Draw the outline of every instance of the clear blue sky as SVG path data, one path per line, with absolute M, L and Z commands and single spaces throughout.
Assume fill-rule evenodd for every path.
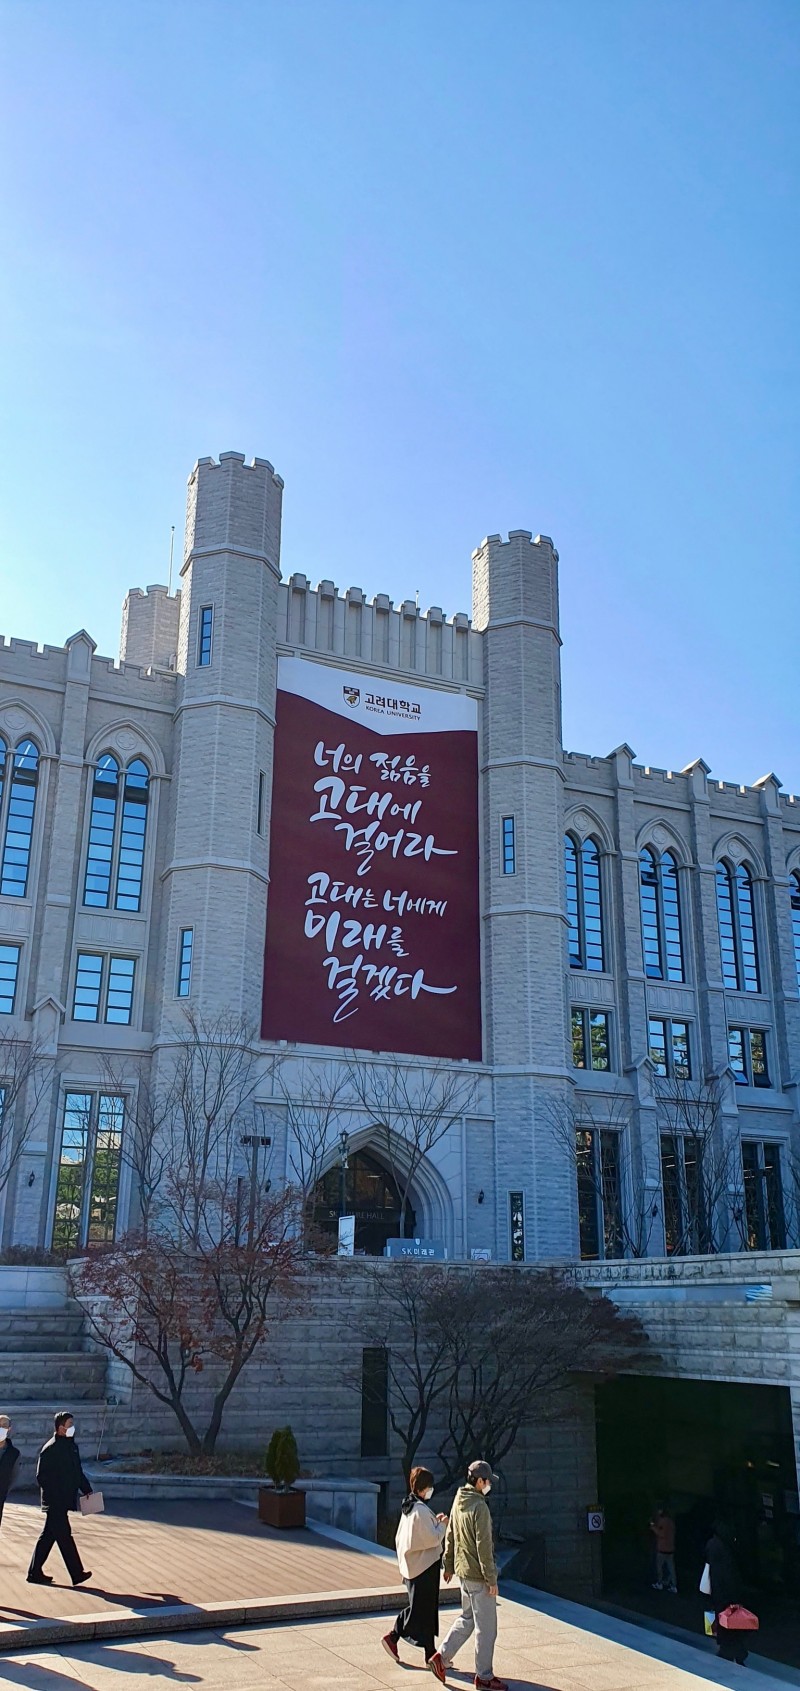
M 719 777 L 750 782 L 770 768 L 800 793 L 798 714 L 798 173 L 800 6 L 793 0 L 139 0 L 5 0 L 0 6 L 2 217 L 2 588 L 2 631 L 58 644 L 80 624 L 114 655 L 125 588 L 165 579 L 171 523 L 182 533 L 186 477 L 196 457 L 232 448 L 271 458 L 286 481 L 283 568 L 444 606 L 448 614 L 470 605 L 470 551 L 486 533 L 521 526 L 552 534 L 560 551 L 566 745 L 602 755 L 626 738 L 642 761 L 676 768 L 702 754 Z

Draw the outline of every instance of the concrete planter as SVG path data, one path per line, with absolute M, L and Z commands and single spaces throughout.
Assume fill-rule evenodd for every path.
M 258 1491 L 258 1511 L 259 1519 L 268 1526 L 283 1530 L 304 1527 L 306 1522 L 306 1493 L 292 1489 L 281 1491 L 261 1485 Z

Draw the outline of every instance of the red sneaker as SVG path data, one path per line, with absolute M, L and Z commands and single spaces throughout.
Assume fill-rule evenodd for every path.
M 439 1651 L 437 1651 L 428 1661 L 427 1666 L 434 1675 L 442 1684 L 446 1683 L 446 1668 L 445 1663 Z
M 382 1638 L 381 1642 L 383 1647 L 394 1660 L 399 1663 L 400 1660 L 396 1640 L 391 1633 Z
M 509 1691 L 508 1683 L 493 1675 L 490 1679 L 483 1679 L 476 1676 L 474 1683 L 476 1691 Z

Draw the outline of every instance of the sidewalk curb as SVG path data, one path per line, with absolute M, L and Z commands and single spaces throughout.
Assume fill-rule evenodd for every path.
M 386 1588 L 360 1588 L 324 1593 L 297 1594 L 289 1597 L 260 1598 L 195 1605 L 168 1605 L 83 1616 L 72 1619 L 46 1618 L 12 1627 L 0 1626 L 0 1656 L 13 1652 L 34 1652 L 55 1645 L 76 1645 L 103 1639 L 130 1637 L 169 1632 L 316 1619 L 331 1615 L 354 1616 L 399 1608 L 407 1599 L 405 1587 L 387 1582 Z

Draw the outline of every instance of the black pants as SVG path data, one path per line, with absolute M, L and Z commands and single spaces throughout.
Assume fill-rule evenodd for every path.
M 402 1638 L 424 1650 L 426 1662 L 435 1653 L 435 1642 L 438 1631 L 438 1615 L 440 1568 L 442 1564 L 438 1561 L 414 1579 L 405 1581 L 410 1603 L 397 1617 L 392 1633 L 395 1640 Z
M 42 1570 L 45 1562 L 54 1544 L 58 1545 L 69 1575 L 73 1582 L 84 1572 L 79 1552 L 73 1538 L 67 1508 L 52 1508 L 47 1509 L 44 1526 L 34 1549 L 29 1569 L 29 1575 L 38 1575 Z

